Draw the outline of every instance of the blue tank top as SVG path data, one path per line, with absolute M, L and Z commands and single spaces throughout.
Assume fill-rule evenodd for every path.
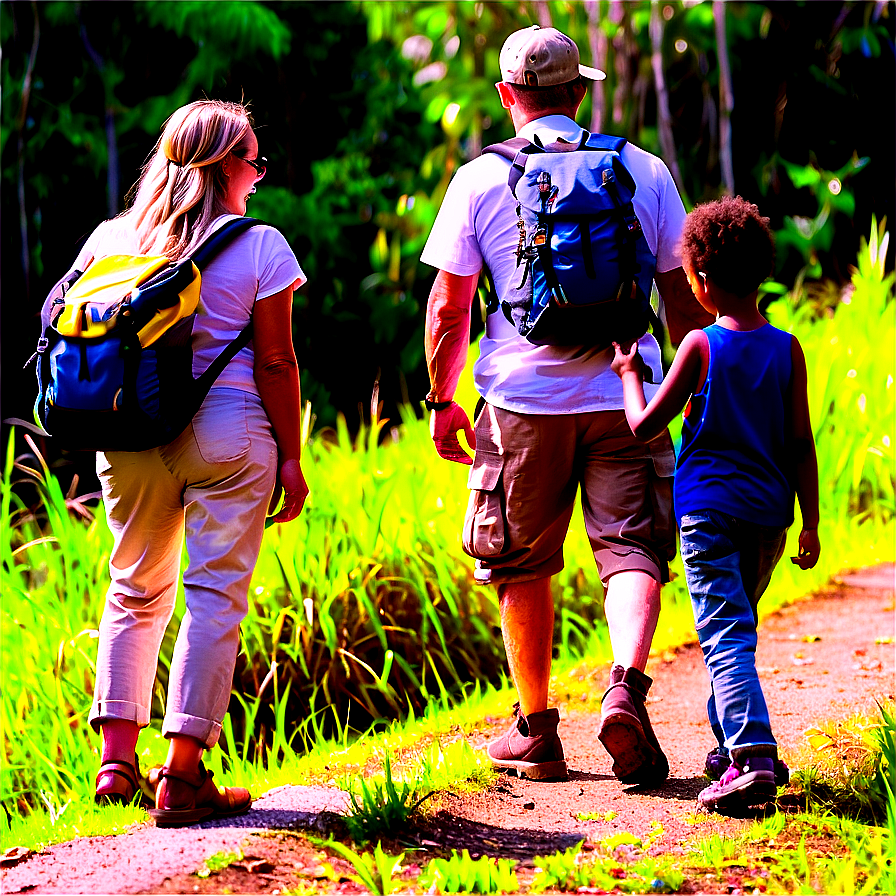
M 714 509 L 756 524 L 786 528 L 793 522 L 795 484 L 790 432 L 791 427 L 790 388 L 792 372 L 791 335 L 767 324 L 753 331 L 733 331 L 714 324 L 705 329 L 709 342 L 709 366 L 703 387 L 693 395 L 684 412 L 681 447 L 677 463 L 674 487 L 675 510 L 679 519 L 685 514 Z

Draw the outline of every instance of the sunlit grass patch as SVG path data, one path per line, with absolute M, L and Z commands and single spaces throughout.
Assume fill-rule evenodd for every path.
M 0 817 L 0 852 L 12 847 L 24 847 L 38 852 L 50 846 L 78 838 L 122 833 L 135 824 L 147 822 L 148 816 L 145 810 L 137 806 L 96 806 L 92 800 L 70 800 L 61 805 L 54 804 L 49 796 L 43 805 L 26 814 L 7 817 L 5 813 Z
M 792 776 L 792 786 L 814 807 L 820 810 L 877 824 L 886 824 L 888 811 L 893 812 L 893 784 L 896 773 L 896 727 L 893 722 L 896 705 L 891 698 L 882 702 L 877 716 L 857 714 L 845 719 L 820 722 L 805 731 L 806 742 L 795 755 L 796 770 Z

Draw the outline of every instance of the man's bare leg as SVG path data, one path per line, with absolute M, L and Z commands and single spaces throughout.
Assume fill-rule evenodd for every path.
M 548 687 L 551 667 L 554 608 L 549 576 L 535 580 L 499 586 L 499 599 L 503 637 L 511 676 L 517 690 L 522 711 L 525 716 L 548 709 Z
M 651 725 L 645 705 L 651 679 L 644 674 L 659 615 L 661 586 L 653 577 L 641 571 L 625 571 L 612 576 L 608 582 L 605 609 L 614 657 L 610 686 L 603 699 L 599 738 L 614 759 L 613 772 L 623 783 L 659 786 L 668 774 L 668 763 Z
M 661 586 L 651 575 L 640 571 L 623 571 L 612 576 L 608 581 L 604 606 L 615 663 L 627 669 L 633 667 L 643 672 L 646 667 L 652 641 L 657 625 L 660 609 Z
M 554 613 L 549 577 L 527 582 L 498 586 L 503 636 L 511 675 L 518 693 L 521 713 L 515 716 L 513 725 L 500 737 L 488 745 L 487 753 L 494 766 L 536 780 L 568 780 L 568 770 L 558 732 L 559 714 L 557 708 L 547 709 Z

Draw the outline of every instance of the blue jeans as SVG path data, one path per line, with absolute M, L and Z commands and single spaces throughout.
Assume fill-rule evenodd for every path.
M 682 516 L 680 523 L 681 552 L 699 640 L 710 677 L 711 691 L 707 707 L 709 720 L 720 746 L 736 759 L 741 755 L 776 755 L 776 742 L 772 734 L 767 706 L 756 671 L 755 654 L 757 643 L 757 605 L 784 550 L 787 529 L 760 526 L 717 511 L 708 510 Z

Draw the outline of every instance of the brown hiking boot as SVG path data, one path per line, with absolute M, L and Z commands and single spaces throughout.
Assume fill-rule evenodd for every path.
M 487 746 L 487 754 L 493 766 L 533 780 L 568 780 L 568 771 L 557 729 L 559 721 L 559 712 L 555 707 L 525 716 L 517 704 L 514 709 L 514 722 L 506 733 Z
M 184 772 L 172 773 L 166 765 L 157 772 L 156 808 L 149 811 L 158 827 L 179 827 L 194 824 L 207 819 L 240 815 L 248 811 L 253 801 L 247 789 L 218 787 L 213 783 L 213 773 L 206 770 L 201 762 L 198 771 L 195 775 Z
M 613 665 L 610 675 L 611 683 L 602 700 L 600 728 L 598 738 L 613 758 L 612 772 L 622 783 L 657 787 L 668 777 L 668 762 L 652 728 L 646 709 L 646 697 L 653 680 L 633 667 L 626 669 L 619 665 Z

